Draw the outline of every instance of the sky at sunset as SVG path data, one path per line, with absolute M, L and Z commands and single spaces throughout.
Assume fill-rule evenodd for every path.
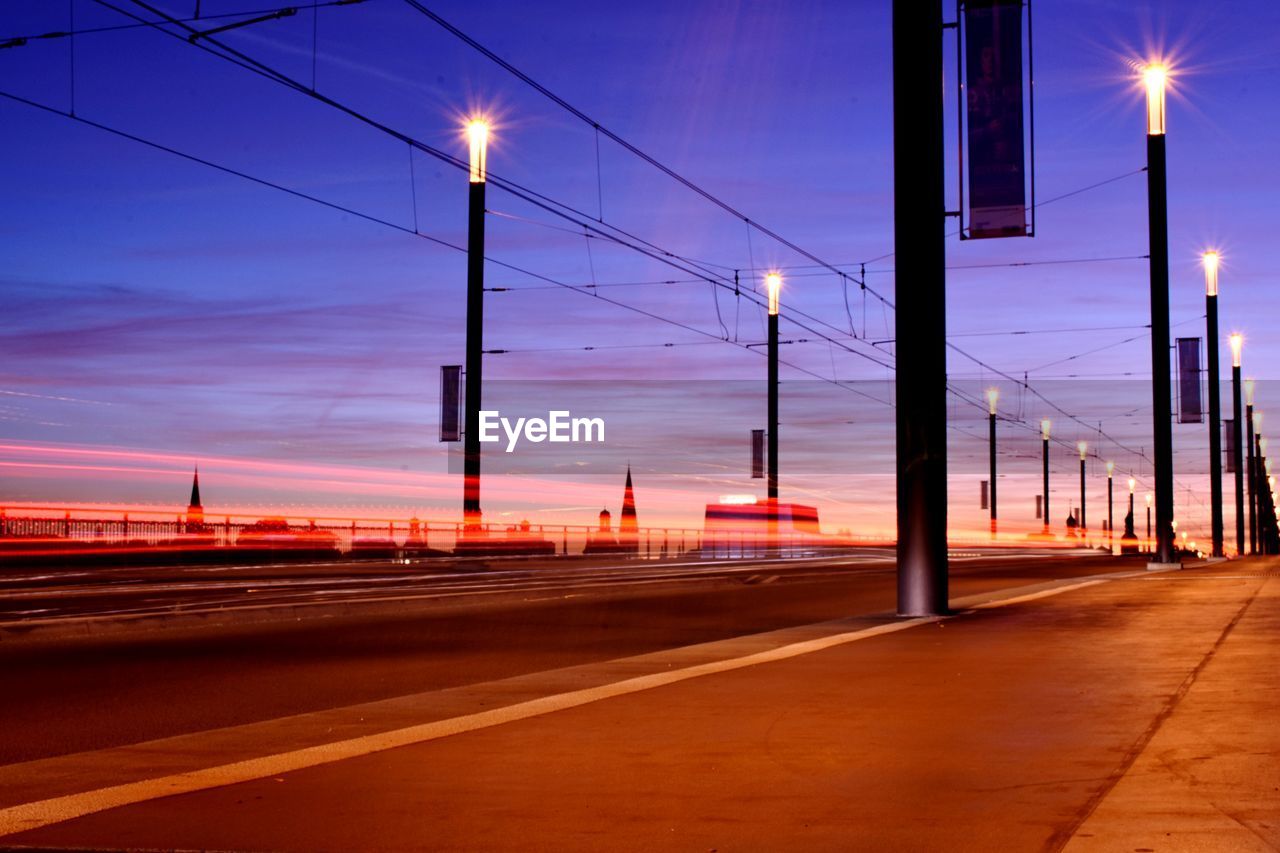
M 482 112 L 494 122 L 489 172 L 575 210 L 567 220 L 491 185 L 488 209 L 485 337 L 487 377 L 516 393 L 524 380 L 553 380 L 542 408 L 617 408 L 613 471 L 497 473 L 485 482 L 484 508 L 495 518 L 588 524 L 603 503 L 618 511 L 624 466 L 633 468 L 643 523 L 698 525 L 704 504 L 723 494 L 764 493 L 750 477 L 749 430 L 764 426 L 764 365 L 761 278 L 766 268 L 782 269 L 782 499 L 818 505 L 826 527 L 876 533 L 893 529 L 893 312 L 913 303 L 893 278 L 890 4 L 885 0 L 788 0 L 615 3 L 428 0 L 425 5 L 601 125 L 807 252 L 865 280 L 883 301 L 778 243 L 642 161 L 399 0 L 321 7 L 225 34 L 224 43 L 405 135 L 465 159 L 464 117 Z M 0 97 L 0 289 L 0 502 L 181 507 L 197 461 L 208 508 L 455 518 L 462 486 L 438 437 L 438 366 L 463 362 L 467 173 L 313 99 L 148 26 L 42 39 L 0 52 L 0 91 L 207 161 L 202 164 L 13 99 Z M 1105 460 L 1117 462 L 1117 520 L 1128 475 L 1150 490 L 1150 372 L 1144 114 L 1134 63 L 1160 56 L 1173 68 L 1168 125 L 1172 337 L 1204 336 L 1201 250 L 1221 249 L 1222 331 L 1246 334 L 1245 373 L 1259 378 L 1258 407 L 1280 406 L 1272 278 L 1280 267 L 1275 221 L 1280 180 L 1280 5 L 1270 2 L 1039 2 L 1034 5 L 1036 237 L 947 243 L 949 336 L 952 527 L 979 530 L 978 481 L 986 476 L 985 387 L 1001 387 L 1001 513 L 1011 527 L 1035 528 L 1040 418 L 1054 419 L 1054 520 L 1078 495 L 1076 440 L 1090 441 L 1090 515 L 1105 501 Z M 0 9 L 0 39 L 118 26 L 132 19 L 93 0 L 66 2 L 7 0 Z M 1174 425 L 1177 518 L 1207 529 L 1207 427 Z M 954 43 L 945 44 L 949 205 L 956 206 Z M 673 264 L 587 234 L 573 220 L 608 223 Z M 278 8 L 271 0 L 203 0 L 203 16 Z M 687 272 L 694 264 L 742 287 L 750 301 Z M 190 18 L 193 0 L 153 0 L 164 12 Z M 210 163 L 307 195 L 309 199 L 212 167 Z M 993 369 L 1031 382 L 1021 392 Z

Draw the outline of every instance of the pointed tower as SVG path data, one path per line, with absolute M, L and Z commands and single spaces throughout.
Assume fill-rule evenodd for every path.
M 202 532 L 204 527 L 204 516 L 199 487 L 198 466 L 195 467 L 189 505 L 187 509 L 186 522 L 186 533 L 192 533 Z
M 623 502 L 619 526 L 619 541 L 621 548 L 624 552 L 637 552 L 639 544 L 637 515 L 630 467 L 628 463 L 625 485 Z

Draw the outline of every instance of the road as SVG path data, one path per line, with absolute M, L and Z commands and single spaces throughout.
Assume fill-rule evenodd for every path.
M 0 764 L 91 750 L 675 648 L 860 614 L 890 612 L 896 597 L 891 553 L 871 548 L 844 556 L 789 561 L 632 563 L 623 565 L 457 566 L 336 565 L 212 570 L 116 570 L 60 580 L 31 572 L 6 578 L 0 660 L 7 693 L 22 700 L 0 703 L 0 731 L 22 734 L 0 738 Z M 953 557 L 951 588 L 956 597 L 1094 572 L 1114 558 L 967 551 Z M 59 631 L 14 633 L 14 625 L 76 625 L 72 617 L 97 619 L 95 633 L 75 637 Z M 152 616 L 138 630 L 106 631 L 123 617 Z

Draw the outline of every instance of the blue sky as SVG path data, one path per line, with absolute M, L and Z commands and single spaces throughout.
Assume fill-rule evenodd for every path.
M 179 458 L 278 460 L 435 476 L 447 470 L 435 433 L 438 365 L 462 361 L 464 265 L 461 253 L 3 99 L 0 271 L 8 321 L 0 332 L 0 435 L 11 444 L 163 451 Z M 890 16 L 888 2 L 723 2 L 612 4 L 554 1 L 538 3 L 432 2 L 429 7 L 610 129 L 768 227 L 829 262 L 867 265 L 868 284 L 903 306 L 892 275 Z M 1280 112 L 1280 9 L 1269 3 L 1040 3 L 1035 6 L 1037 197 L 1042 201 L 1126 174 L 1114 183 L 1042 207 L 1035 239 L 947 243 L 952 266 L 1130 257 L 1146 249 L 1143 117 L 1131 62 L 1166 55 L 1176 71 L 1169 113 L 1172 334 L 1203 335 L 1200 250 L 1222 249 L 1222 326 L 1248 334 L 1247 372 L 1276 379 L 1270 277 L 1280 266 L 1273 219 L 1280 169 L 1273 152 Z M 734 270 L 806 263 L 617 147 L 592 130 L 398 0 L 371 0 L 261 24 L 226 36 L 227 43 L 309 84 L 314 64 L 317 89 L 429 144 L 465 156 L 459 122 L 477 108 L 495 119 L 490 170 L 682 255 Z M 76 114 L 409 228 L 455 244 L 465 242 L 465 176 L 419 153 L 411 162 L 408 147 L 311 100 L 150 28 L 78 35 L 74 44 Z M 1004 371 L 1044 382 L 1149 376 L 1146 262 L 1119 261 L 953 270 L 948 283 L 951 334 L 1051 330 L 1044 334 L 955 337 L 964 350 Z M 707 339 L 575 292 L 544 287 L 487 296 L 486 347 L 531 351 L 489 357 L 486 376 L 507 379 L 750 379 L 763 373 L 760 355 L 728 344 L 652 347 Z M 566 224 L 501 192 L 490 191 L 489 256 L 572 284 L 664 281 L 688 277 L 636 253 L 560 229 Z M 60 474 L 17 466 L 0 478 L 3 500 L 166 502 L 185 465 L 168 461 L 169 476 L 122 471 Z M 761 311 L 703 283 L 602 288 L 612 299 L 742 343 L 762 339 Z M 783 302 L 869 340 L 891 337 L 891 311 L 842 287 L 834 274 L 789 269 Z M 0 52 L 0 90 L 64 110 L 71 106 L 71 40 L 50 38 Z M 428 500 L 391 489 L 383 498 L 320 493 L 284 480 L 221 494 L 228 503 L 351 503 L 454 512 L 448 480 Z M 883 381 L 892 374 L 871 360 L 816 342 L 786 346 L 786 359 L 829 378 Z M 844 471 L 784 470 L 784 479 L 836 501 L 861 457 L 885 458 L 893 433 L 866 435 Z M 4 4 L 0 38 L 68 28 L 67 4 L 29 0 Z M 1205 492 L 1202 429 L 1177 428 L 1180 476 Z M 952 465 L 957 493 L 975 492 L 982 446 L 957 431 Z M 695 515 L 714 487 L 663 482 L 674 490 L 670 513 Z M 90 0 L 74 0 L 77 29 L 114 25 L 128 19 Z M 992 375 L 953 352 L 951 376 L 981 388 Z M 204 15 L 273 7 L 269 0 L 204 0 Z M 491 265 L 488 284 L 523 289 L 541 282 Z M 866 404 L 832 387 L 830 419 Z M 1007 416 L 1035 424 L 1048 412 L 1034 399 Z M 723 492 L 752 491 L 744 463 L 742 483 L 714 484 Z M 192 2 L 159 2 L 160 9 L 188 17 Z M 1086 394 L 1071 412 L 1094 423 Z M 884 347 L 845 341 L 882 361 Z M 1011 454 L 1034 434 L 1011 431 Z M 724 426 L 724 442 L 741 440 L 737 423 Z M 561 351 L 608 344 L 646 348 Z M 1120 466 L 1143 467 L 1114 448 Z M 947 78 L 949 121 L 956 81 Z M 982 415 L 957 406 L 956 419 Z

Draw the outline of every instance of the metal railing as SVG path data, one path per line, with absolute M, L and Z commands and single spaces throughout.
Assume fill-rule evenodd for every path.
M 585 525 L 516 523 L 466 526 L 459 522 L 428 519 L 365 519 L 287 516 L 207 515 L 199 517 L 159 512 L 24 506 L 0 511 L 0 559 L 16 555 L 56 554 L 63 555 L 149 551 L 211 552 L 216 551 L 329 554 L 346 558 L 403 559 L 441 557 L 618 556 L 639 559 L 659 559 L 695 555 L 719 559 L 752 558 L 770 555 L 791 556 L 853 543 L 849 538 L 782 530 L 773 539 L 763 527 L 707 530 L 683 527 L 638 527 L 631 530 Z M 869 544 L 872 538 L 861 538 L 856 544 Z

